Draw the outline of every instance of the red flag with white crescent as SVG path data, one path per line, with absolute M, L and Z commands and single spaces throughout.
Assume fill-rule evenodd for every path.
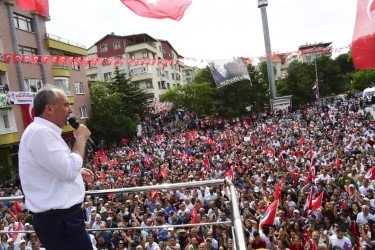
M 353 31 L 352 52 L 352 56 L 354 64 L 357 69 L 374 69 L 375 67 L 375 8 L 375 0 L 357 0 L 357 11 L 354 32 Z

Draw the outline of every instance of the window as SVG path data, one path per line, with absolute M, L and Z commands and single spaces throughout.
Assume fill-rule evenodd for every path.
M 311 55 L 306 55 L 306 61 L 307 63 L 311 63 L 312 61 Z
M 147 51 L 143 51 L 145 52 L 142 52 L 142 58 L 148 58 L 149 56 L 149 55 Z
M 111 79 L 111 72 L 106 72 L 108 73 L 104 73 L 104 80 L 106 81 L 110 81 Z
M 164 72 L 166 79 L 169 79 L 169 72 L 167 71 Z
M 25 79 L 26 90 L 32 92 L 36 92 L 43 87 L 43 85 L 42 80 L 38 79 Z
M 152 82 L 146 82 L 146 88 L 152 89 L 153 87 L 153 86 Z
M 134 68 L 131 68 L 130 71 L 131 75 L 135 75 L 142 74 L 146 72 L 147 72 L 147 68 L 145 67 L 138 67 Z
M 72 69 L 76 70 L 80 70 L 80 65 L 76 64 L 73 59 L 71 66 L 72 64 L 71 68 L 72 66 Z
M 10 129 L 10 125 L 8 113 L 7 115 L 6 113 L 2 115 L 3 122 L 4 124 L 4 128 L 6 129 Z
M 100 47 L 100 51 L 102 52 L 106 52 L 108 50 L 107 45 L 108 44 L 101 44 Z
M 27 31 L 33 32 L 32 19 L 24 16 L 22 16 L 18 14 L 14 14 L 13 17 L 15 26 L 17 29 L 21 29 Z
M 75 90 L 76 94 L 84 94 L 83 83 L 81 82 L 76 82 L 75 85 Z
M 131 59 L 135 59 L 135 54 L 133 53 L 131 53 L 130 56 Z
M 167 83 L 167 89 L 170 89 L 170 83 Z
M 19 50 L 21 54 L 28 55 L 36 55 L 37 53 L 37 49 L 23 46 L 19 46 Z
M 87 107 L 85 106 L 81 106 L 83 107 L 79 107 L 80 118 L 88 118 L 87 109 Z
M 121 45 L 120 47 L 120 42 L 118 41 L 116 41 L 113 43 L 113 47 L 115 50 L 120 49 Z
M 174 73 L 171 73 L 171 76 L 174 81 L 175 78 Z
M 181 79 L 179 74 L 176 74 L 176 80 L 180 80 Z
M 72 94 L 70 94 L 69 83 L 69 78 L 63 77 L 57 77 L 59 78 L 54 78 L 54 82 L 56 87 L 64 91 L 64 93 L 68 96 Z

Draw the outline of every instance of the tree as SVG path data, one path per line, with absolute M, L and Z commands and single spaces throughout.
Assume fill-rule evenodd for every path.
M 114 82 L 90 82 L 90 92 L 93 105 L 93 114 L 92 119 L 88 122 L 88 126 L 92 132 L 95 139 L 103 139 L 107 142 L 117 142 L 124 137 L 133 137 L 135 134 L 136 126 L 139 122 L 140 119 L 148 114 L 147 99 L 147 94 L 133 86 L 126 78 L 125 75 L 119 72 L 118 68 L 116 68 Z
M 168 91 L 160 97 L 161 102 L 166 101 L 174 103 L 174 108 L 181 108 L 189 110 L 193 110 L 195 112 L 199 115 L 207 115 L 211 113 L 213 106 L 213 96 L 214 90 L 209 83 L 193 83 L 187 85 L 173 88 Z
M 294 107 L 298 107 L 305 103 L 314 101 L 315 99 L 314 91 L 312 90 L 315 80 L 314 65 L 300 62 L 294 60 L 289 66 L 287 70 L 287 74 L 286 78 L 277 81 L 277 89 L 280 96 L 288 95 L 292 95 L 292 102 Z
M 372 70 L 360 70 L 356 71 L 353 75 L 353 81 L 350 87 L 351 90 L 357 90 L 361 91 L 368 87 L 374 86 L 375 84 L 375 70 L 371 69 Z
M 118 67 L 115 68 L 115 77 L 113 78 L 114 82 L 109 82 L 109 89 L 114 93 L 119 93 L 122 104 L 119 108 L 119 113 L 130 118 L 139 120 L 140 117 L 144 117 L 149 113 L 149 109 L 147 101 L 149 97 L 147 93 L 142 90 L 138 88 L 133 84 L 126 78 L 126 74 L 120 72 Z

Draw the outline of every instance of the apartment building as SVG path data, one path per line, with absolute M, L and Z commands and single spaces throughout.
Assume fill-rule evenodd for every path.
M 307 63 L 313 63 L 315 59 L 322 56 L 326 56 L 330 57 L 332 54 L 332 49 L 330 46 L 333 42 L 324 43 L 308 44 L 299 46 L 298 51 L 291 53 L 280 53 L 276 54 L 276 53 L 272 56 L 272 60 L 274 68 L 275 75 L 275 79 L 282 79 L 286 77 L 288 68 L 290 63 L 297 60 L 297 61 Z M 266 57 L 261 57 L 259 61 L 266 61 Z
M 186 66 L 180 61 L 178 64 L 174 63 L 168 65 L 162 64 L 153 64 L 141 63 L 141 61 L 160 59 L 171 60 L 175 62 L 178 58 L 182 58 L 167 40 L 156 39 L 147 34 L 137 34 L 125 36 L 119 36 L 111 33 L 98 40 L 95 44 L 88 49 L 88 57 L 93 58 L 97 57 L 102 58 L 124 58 L 134 60 L 129 64 L 126 59 L 122 64 L 118 65 L 120 72 L 126 73 L 130 81 L 138 87 L 150 94 L 150 98 L 159 100 L 160 96 L 173 86 L 185 85 L 192 82 L 196 68 Z M 89 65 L 86 70 L 87 77 L 89 81 L 110 81 L 113 77 L 115 66 L 104 63 L 101 65 Z M 138 63 L 133 62 L 138 61 Z
M 331 57 L 332 55 L 332 48 L 329 46 L 333 43 L 331 42 L 324 43 L 320 42 L 322 43 L 308 44 L 299 46 L 298 51 L 298 61 L 308 63 L 313 63 L 316 57 L 317 58 L 318 58 L 322 56 L 326 56 Z
M 67 94 L 70 102 L 74 109 L 75 115 L 84 123 L 91 113 L 91 105 L 86 76 L 85 69 L 73 64 L 71 67 L 63 66 L 52 66 L 52 62 L 41 63 L 40 57 L 36 64 L 19 62 L 15 64 L 14 59 L 5 64 L 3 55 L 0 59 L 0 98 L 2 101 L 0 105 L 0 164 L 4 164 L 13 166 L 15 171 L 18 167 L 18 145 L 23 132 L 28 124 L 31 122 L 30 105 L 23 105 L 10 102 L 4 102 L 5 99 L 17 92 L 24 92 L 30 94 L 34 93 L 47 84 L 53 84 L 64 90 Z M 46 30 L 46 22 L 49 18 L 44 17 L 35 12 L 31 12 L 20 8 L 15 4 L 16 0 L 2 0 L 0 3 L 0 53 L 5 54 L 11 54 L 12 58 L 18 54 L 21 58 L 25 55 L 41 55 L 48 56 L 53 55 L 86 56 L 87 52 L 85 47 L 62 38 L 48 34 Z M 63 136 L 67 139 L 71 138 L 73 129 L 69 126 L 66 126 L 63 131 Z

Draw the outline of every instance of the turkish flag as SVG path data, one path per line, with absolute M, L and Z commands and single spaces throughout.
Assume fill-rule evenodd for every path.
M 32 55 L 31 58 L 31 63 L 33 64 L 37 64 L 39 60 L 39 56 L 37 55 Z
M 69 66 L 71 65 L 74 59 L 74 57 L 68 56 L 70 57 L 66 57 L 66 65 Z
M 13 57 L 13 63 L 18 64 L 21 60 L 21 56 L 17 54 L 14 54 Z
M 264 225 L 273 225 L 276 215 L 277 209 L 279 202 L 279 200 L 275 200 L 275 201 L 271 203 L 268 207 L 264 216 L 260 221 L 259 226 L 261 229 L 263 226 Z
M 370 180 L 375 180 L 375 166 L 373 166 L 367 173 L 365 177 L 366 178 Z
M 229 180 L 232 181 L 234 177 L 234 173 L 232 169 L 231 168 L 228 170 L 227 171 L 224 175 L 224 178 Z
M 59 56 L 58 59 L 58 65 L 63 66 L 64 65 L 66 60 L 66 56 Z
M 21 106 L 21 109 L 24 122 L 24 126 L 27 127 L 33 120 L 34 119 L 33 104 L 24 104 L 19 106 Z
M 11 62 L 10 61 L 12 57 L 12 55 L 10 54 L 2 54 L 3 56 L 3 62 L 7 64 Z
M 31 11 L 35 11 L 38 13 L 43 16 L 49 16 L 49 5 L 48 0 L 17 0 L 17 4 L 20 8 Z
M 56 56 L 50 56 L 50 61 L 52 65 L 56 65 L 58 62 L 58 57 Z
M 205 168 L 207 172 L 211 172 L 210 163 L 209 158 L 206 156 L 203 160 L 203 165 Z
M 352 56 L 354 64 L 357 69 L 374 69 L 375 67 L 375 8 L 375 0 L 358 0 L 357 5 L 357 12 L 355 26 L 353 35 L 352 46 Z
M 39 13 L 41 15 L 46 17 L 49 16 L 49 4 L 48 0 L 35 0 L 35 11 Z
M 30 63 L 31 61 L 31 56 L 29 55 L 22 55 L 22 63 Z
M 282 194 L 282 185 L 283 185 L 281 181 L 279 181 L 275 186 L 275 199 L 277 200 L 281 200 Z
M 178 21 L 183 17 L 185 11 L 191 4 L 192 0 L 176 0 L 172 1 L 168 0 L 121 0 L 121 2 L 136 14 L 143 17 L 153 18 L 160 19 L 169 18 Z
M 49 57 L 44 55 L 42 55 L 40 61 L 41 59 L 41 63 L 45 65 L 46 64 L 47 64 Z
M 341 168 L 341 162 L 339 158 L 338 157 L 337 155 L 335 162 L 335 166 L 339 171 Z
M 311 209 L 312 211 L 316 211 L 322 204 L 323 196 L 323 192 L 321 192 L 317 199 L 313 200 L 311 204 Z
M 200 221 L 200 220 L 198 216 L 198 213 L 196 205 L 193 207 L 192 214 L 191 212 L 192 216 L 192 223 L 196 224 L 201 222 Z

